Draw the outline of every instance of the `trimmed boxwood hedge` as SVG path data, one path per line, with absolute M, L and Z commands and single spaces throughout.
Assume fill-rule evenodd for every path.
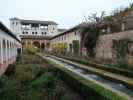
M 73 73 L 70 71 L 65 69 L 63 66 L 52 61 L 47 59 L 48 62 L 50 62 L 48 63 L 52 65 L 53 68 L 54 66 L 53 71 L 57 73 L 56 74 L 60 75 L 61 80 L 62 79 L 74 89 L 78 91 L 85 99 L 86 100 L 128 100 L 123 96 L 117 95 L 117 94 L 97 84 L 91 81 L 85 79 L 80 76 L 78 76 L 74 73 Z

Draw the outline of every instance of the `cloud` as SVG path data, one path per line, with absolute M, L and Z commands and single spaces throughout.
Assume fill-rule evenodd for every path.
M 60 27 L 70 27 L 75 25 L 82 21 L 84 16 L 86 16 L 94 12 L 98 12 L 99 13 L 104 10 L 105 11 L 110 12 L 114 9 L 121 6 L 127 6 L 133 0 L 1 0 L 0 7 L 0 13 L 1 11 L 0 20 L 2 21 L 9 26 L 9 21 L 7 20 L 11 17 L 18 17 L 28 19 L 32 19 L 49 20 L 53 20 L 58 22 Z

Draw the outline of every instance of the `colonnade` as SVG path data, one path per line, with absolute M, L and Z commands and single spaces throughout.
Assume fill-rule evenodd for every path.
M 0 63 L 3 64 L 6 62 L 10 60 L 10 61 L 13 60 L 14 60 L 17 55 L 17 47 L 18 47 L 16 43 L 15 45 L 15 43 L 5 39 L 1 39 L 3 40 L 0 40 L 0 57 L 1 61 L 0 59 L 1 62 Z
M 8 66 L 10 64 L 16 61 L 17 53 L 17 49 L 20 48 L 21 48 L 21 44 L 20 42 L 14 34 L 9 30 L 1 23 L 0 24 L 0 76 L 3 72 L 4 74 L 4 72 Z

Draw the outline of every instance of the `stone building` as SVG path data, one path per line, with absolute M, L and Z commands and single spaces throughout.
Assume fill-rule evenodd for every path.
M 59 33 L 57 25 L 59 25 L 55 22 L 51 21 L 47 21 L 31 20 L 27 20 L 16 18 L 11 18 L 10 21 L 10 27 L 11 29 L 20 40 L 22 39 L 22 44 L 24 45 L 28 45 L 28 43 L 32 43 L 32 44 L 40 49 L 41 47 L 41 49 L 47 46 L 45 45 L 48 44 L 47 42 L 49 38 L 50 37 L 51 37 L 57 34 L 58 33 Z
M 113 41 L 116 40 L 118 41 L 121 40 L 127 39 L 131 41 L 131 43 L 130 41 L 127 45 L 128 47 L 126 48 L 128 49 L 127 52 L 125 59 L 127 60 L 127 63 L 133 65 L 133 54 L 132 56 L 133 48 L 132 50 L 133 44 L 132 40 L 133 36 L 133 11 L 127 11 L 125 16 L 121 19 L 123 19 L 121 24 L 120 25 L 120 30 L 115 32 L 116 31 L 111 31 L 113 30 L 113 26 L 112 28 L 108 23 L 108 25 L 104 25 L 109 28 L 108 34 L 106 31 L 105 34 L 99 36 L 99 38 L 97 42 L 97 44 L 95 48 L 96 55 L 95 58 L 98 62 L 99 59 L 100 62 L 107 63 L 117 63 L 117 52 L 113 47 L 113 43 L 114 45 Z M 131 46 L 128 46 L 129 44 Z
M 98 27 L 101 31 L 102 33 L 98 38 L 98 40 L 95 48 L 93 49 L 96 51 L 94 51 L 96 55 L 95 56 L 95 60 L 99 62 L 106 63 L 116 63 L 117 61 L 117 52 L 113 47 L 113 41 L 116 40 L 127 39 L 132 40 L 133 38 L 133 17 L 131 17 L 133 14 L 130 15 L 124 18 L 124 24 L 123 22 L 120 26 L 120 30 L 115 32 L 113 29 L 115 27 L 112 24 L 103 22 L 102 23 L 98 25 Z M 50 42 L 51 48 L 57 45 L 60 43 L 66 43 L 67 45 L 67 50 L 65 51 L 70 52 L 70 50 L 73 54 L 73 50 L 72 45 L 74 40 L 78 40 L 79 42 L 80 47 L 79 54 L 86 55 L 86 49 L 83 45 L 83 47 L 81 47 L 81 42 L 82 34 L 80 30 L 83 27 L 87 27 L 85 26 L 88 25 L 89 28 L 89 24 L 85 24 L 83 23 L 67 30 L 66 31 L 51 38 Z M 127 63 L 132 65 L 133 63 L 133 51 L 132 46 L 133 48 L 133 42 L 131 42 L 127 45 L 131 45 L 127 48 L 128 50 L 126 56 Z
M 15 34 L 16 35 L 19 37 L 21 35 L 28 35 L 43 36 L 52 36 L 56 33 L 57 33 L 58 30 L 57 27 L 58 24 L 55 22 L 51 21 L 47 21 L 31 20 L 27 20 L 16 18 L 11 18 L 10 21 L 10 27 L 11 29 Z
M 57 35 L 53 36 L 50 40 L 50 50 L 53 50 L 55 46 L 59 45 L 57 44 L 61 44 L 61 43 L 66 45 L 66 52 L 70 52 L 73 53 L 74 52 L 73 49 L 73 41 L 75 40 L 79 41 L 79 46 L 80 44 L 80 39 L 81 41 L 80 36 L 80 31 L 79 33 L 80 29 L 80 25 L 78 25 L 76 26 L 71 28 Z
M 19 39 L 5 26 L 0 22 L 0 74 L 2 74 L 6 69 L 8 65 L 14 62 L 15 62 L 17 56 L 17 52 L 18 48 L 21 48 L 21 44 Z
M 22 40 L 22 44 L 26 45 L 28 44 L 32 44 L 37 47 L 42 51 L 44 50 L 49 51 L 55 51 L 55 47 L 56 47 L 61 44 L 65 45 L 65 51 L 69 53 L 74 53 L 73 45 L 73 41 L 75 41 L 75 40 L 79 42 L 79 55 L 85 55 L 88 53 L 86 49 L 83 44 L 82 37 L 83 39 L 83 34 L 80 30 L 84 27 L 91 27 L 94 25 L 92 24 L 96 24 L 96 27 L 100 29 L 100 35 L 98 38 L 98 40 L 95 48 L 94 49 L 95 55 L 96 53 L 95 58 L 97 60 L 101 60 L 102 62 L 109 63 L 107 62 L 115 63 L 117 59 L 116 55 L 117 55 L 115 50 L 112 48 L 113 44 L 113 40 L 127 39 L 132 39 L 133 37 L 132 31 L 133 29 L 133 11 L 131 11 L 124 17 L 123 18 L 122 23 L 114 23 L 115 21 L 113 23 L 107 22 L 102 21 L 100 24 L 93 23 L 82 23 L 73 27 L 69 29 L 64 31 L 57 28 L 57 24 L 55 22 L 41 21 L 27 20 L 21 20 L 16 18 L 12 19 L 10 19 L 11 23 L 11 27 L 14 32 L 19 35 Z M 132 55 L 128 54 L 127 53 L 127 58 L 129 63 L 133 62 L 132 61 L 131 59 L 133 58 Z M 47 34 L 40 34 L 44 32 L 45 33 L 45 31 L 42 32 L 42 27 L 44 31 L 45 30 L 47 29 Z M 16 26 L 16 22 L 21 24 L 18 25 L 16 29 L 14 25 L 15 24 Z M 130 43 L 131 46 L 129 46 L 129 51 L 133 52 L 132 51 L 130 48 L 132 48 L 132 44 Z M 119 30 L 114 29 L 117 27 L 114 25 L 118 25 L 119 29 Z M 36 29 L 39 30 L 36 35 Z M 59 30 L 60 30 L 61 33 L 59 33 Z M 48 23 L 50 23 L 50 27 L 49 25 Z M 39 25 L 37 24 L 38 22 L 39 24 Z M 53 31 L 53 33 L 50 32 Z M 47 22 L 47 26 L 46 23 L 46 22 Z M 48 28 L 51 27 L 53 28 Z M 50 30 L 53 29 L 55 30 Z M 89 33 L 92 34 L 94 33 Z
M 95 58 L 96 60 L 104 63 L 116 63 L 117 59 L 117 53 L 116 55 L 117 51 L 113 48 L 113 40 L 119 40 L 126 39 L 131 40 L 133 37 L 133 30 L 129 30 L 127 31 L 120 32 L 116 33 L 110 34 L 101 35 L 98 40 L 97 43 L 96 47 L 95 48 L 96 55 Z M 128 63 L 131 64 L 133 64 L 133 53 L 132 55 L 133 49 L 132 50 L 133 44 L 133 42 L 132 42 L 127 45 L 131 45 L 126 49 L 128 49 L 126 58 Z M 130 53 L 128 52 L 129 50 L 130 52 Z
M 52 37 L 46 36 L 35 36 L 31 35 L 33 36 L 21 36 L 21 40 L 22 42 L 23 48 L 25 48 L 29 45 L 33 45 L 33 46 L 37 47 L 40 52 L 42 52 L 46 51 L 44 52 L 49 51 L 50 47 L 50 38 Z
M 57 35 L 53 36 L 50 40 L 50 50 L 54 50 L 52 49 L 59 44 L 63 43 L 64 45 L 65 43 L 66 50 L 64 50 L 68 53 L 76 53 L 74 51 L 73 44 L 74 46 L 73 42 L 76 41 L 78 42 L 79 46 L 80 47 L 76 49 L 78 49 L 77 52 L 78 50 L 78 55 L 86 55 L 86 49 L 83 45 L 82 47 L 81 44 L 82 40 L 81 42 L 82 34 L 81 30 L 84 26 L 85 27 L 89 24 L 85 23 L 81 23 L 81 24 L 75 26 Z

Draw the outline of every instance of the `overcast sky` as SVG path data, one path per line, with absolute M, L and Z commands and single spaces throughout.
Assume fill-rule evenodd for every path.
M 105 11 L 108 13 L 112 11 L 113 9 L 118 8 L 122 6 L 124 7 L 129 5 L 129 3 L 133 2 L 132 0 L 0 0 L 0 21 L 1 21 L 8 26 L 9 26 L 9 18 L 16 17 L 24 19 L 28 19 L 43 20 L 51 20 L 57 22 L 61 28 L 68 28 L 73 26 L 83 21 L 84 17 L 94 12 L 96 12 L 100 13 L 101 11 Z

